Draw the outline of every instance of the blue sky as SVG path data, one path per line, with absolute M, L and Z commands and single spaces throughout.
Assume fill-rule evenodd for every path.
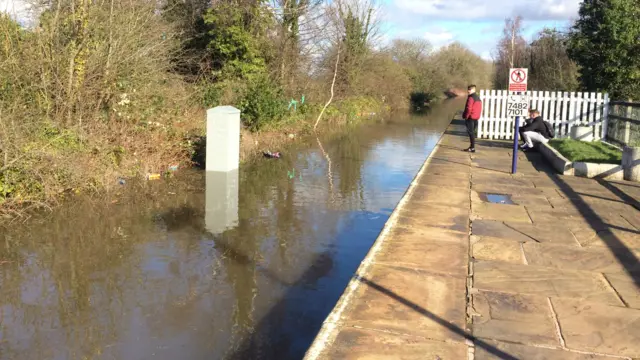
M 381 4 L 381 19 L 383 23 L 382 29 L 386 40 L 397 38 L 421 38 L 429 40 L 435 48 L 457 41 L 461 42 L 483 57 L 489 59 L 498 39 L 501 35 L 505 18 L 520 15 L 524 18 L 524 34 L 527 41 L 531 40 L 536 33 L 545 27 L 567 28 L 577 15 L 580 0 L 378 0 Z M 24 0 L 0 0 L 0 11 L 7 11 L 18 17 L 24 10 Z
M 531 41 L 534 35 L 544 27 L 567 28 L 577 16 L 580 0 L 389 0 L 382 0 L 381 16 L 386 39 L 399 38 L 421 38 L 429 40 L 435 48 L 457 41 L 461 42 L 485 58 L 490 58 L 491 53 L 502 33 L 505 18 L 521 15 L 524 21 L 524 36 L 527 41 Z

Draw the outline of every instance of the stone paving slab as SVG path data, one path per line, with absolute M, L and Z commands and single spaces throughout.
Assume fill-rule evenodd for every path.
M 471 236 L 472 256 L 475 260 L 484 260 L 499 261 L 518 264 L 526 264 L 524 255 L 520 242 L 491 237 L 481 237 L 474 235 Z
M 546 348 L 494 341 L 487 342 L 493 348 L 484 348 L 476 345 L 474 360 L 495 360 L 499 358 L 493 349 L 497 349 L 512 356 L 516 359 L 537 360 L 619 360 L 619 357 L 613 357 L 573 352 L 567 350 Z
M 632 210 L 635 210 L 630 207 L 632 206 L 627 206 L 626 208 L 621 210 L 620 216 L 624 218 L 627 222 L 637 230 L 640 231 L 640 217 L 637 213 Z
M 466 277 L 468 271 L 467 267 L 468 263 L 468 242 L 458 243 L 447 241 L 442 241 L 426 238 L 416 238 L 413 234 L 405 235 L 401 235 L 395 234 L 393 244 L 382 249 L 378 255 L 376 262 L 381 263 L 400 266 L 428 271 L 432 273 L 449 275 L 462 278 Z
M 445 177 L 457 183 L 462 183 L 467 184 L 471 173 L 462 171 L 463 166 L 453 166 L 446 164 L 448 165 L 435 165 L 431 166 L 426 170 L 426 174 L 430 176 L 436 176 Z M 426 176 L 418 181 L 428 181 Z
M 602 249 L 586 248 L 579 248 L 546 244 L 530 243 L 525 243 L 523 248 L 526 258 L 528 264 L 533 265 L 556 268 L 560 269 L 590 271 L 596 272 L 623 273 L 627 271 L 635 271 L 640 272 L 640 264 L 637 260 L 640 256 L 640 251 L 635 251 L 628 253 L 621 253 L 616 255 L 610 251 L 602 251 Z
M 551 298 L 567 348 L 586 350 L 606 354 L 615 354 L 632 357 L 640 357 L 640 310 L 618 307 L 578 300 L 560 299 Z
M 423 185 L 432 185 L 457 189 L 461 191 L 467 190 L 469 186 L 468 181 L 454 181 L 449 177 L 445 175 L 430 175 L 419 181 Z
M 465 329 L 465 312 L 466 302 L 464 294 L 466 285 L 464 278 L 434 274 L 415 269 L 380 264 L 376 266 L 374 271 L 359 290 L 357 299 L 342 320 L 348 326 L 356 326 L 379 329 L 383 331 L 440 340 L 464 342 L 464 338 L 444 324 L 460 329 Z
M 451 343 L 425 340 L 425 339 L 381 332 L 376 330 L 350 327 L 342 328 L 333 345 L 328 352 L 322 355 L 319 359 L 333 360 L 337 359 L 352 360 L 383 360 L 387 359 L 402 360 L 422 360 L 426 359 L 457 360 L 467 358 L 467 345 L 460 343 Z
M 453 124 L 442 138 L 422 176 L 417 179 L 412 195 L 397 212 L 378 252 L 367 257 L 368 270 L 360 270 L 346 300 L 339 302 L 337 315 L 329 317 L 319 336 L 319 350 L 307 359 L 468 359 L 469 350 L 475 359 L 534 359 L 566 360 L 640 358 L 640 202 L 640 185 L 626 182 L 604 181 L 557 175 L 538 153 L 519 153 L 518 174 L 511 174 L 511 143 L 503 141 L 479 140 L 475 155 L 459 151 L 469 145 L 460 122 Z M 479 196 L 480 192 L 509 194 L 516 205 L 489 204 Z
M 508 225 L 501 221 L 477 219 L 473 221 L 473 234 L 482 237 L 493 237 L 521 242 L 535 241 L 533 237 L 529 233 L 517 230 L 511 223 Z
M 582 246 L 595 247 L 621 248 L 634 249 L 640 249 L 640 235 L 633 231 L 627 231 L 627 229 L 622 230 L 613 228 L 609 228 L 609 229 L 597 232 L 595 236 L 585 240 Z
M 472 203 L 472 216 L 473 220 L 478 219 L 499 221 L 508 222 L 518 222 L 531 223 L 531 220 L 525 207 L 518 205 L 507 205 L 488 203 L 483 202 L 481 203 Z
M 500 186 L 514 187 L 527 188 L 534 188 L 533 182 L 524 178 L 520 177 L 514 177 L 510 175 L 500 174 L 501 175 L 493 174 L 489 174 L 485 173 L 483 174 L 474 174 L 471 180 L 473 184 L 479 184 L 484 183 L 488 181 L 495 185 Z
M 537 224 L 515 223 L 507 223 L 504 225 L 515 231 L 525 235 L 535 242 L 555 244 L 569 246 L 578 246 L 580 245 L 572 231 L 566 227 L 565 223 L 554 222 L 553 224 Z
M 434 204 L 429 204 L 414 202 L 410 202 L 399 212 L 398 224 L 403 226 L 419 224 L 428 225 L 434 227 L 439 227 L 451 230 L 468 232 L 468 209 Z
M 499 340 L 524 344 L 546 346 L 552 347 L 561 345 L 557 336 L 552 312 L 547 298 L 517 294 L 510 294 L 481 291 L 473 296 L 473 308 L 475 312 L 473 318 L 473 335 L 478 338 Z
M 601 274 L 587 272 L 563 270 L 539 266 L 511 264 L 491 261 L 479 261 L 474 264 L 474 287 L 483 290 L 544 296 L 585 299 L 596 301 L 611 305 L 622 305 L 619 299 Z
M 403 225 L 398 224 L 391 229 L 389 236 L 389 238 L 403 237 L 413 237 L 425 241 L 430 241 L 449 242 L 467 246 L 468 242 L 468 233 L 443 229 L 444 228 L 433 227 L 423 224 L 416 220 L 414 224 Z
M 640 286 L 637 284 L 640 283 L 640 273 L 635 273 L 631 274 L 625 273 L 616 273 L 614 274 L 604 274 L 606 278 L 626 305 L 631 308 L 640 309 Z
M 419 185 L 410 199 L 411 202 L 417 202 L 415 203 L 423 202 L 448 206 L 460 207 L 468 211 L 470 204 L 469 194 L 465 193 L 453 188 L 430 185 Z

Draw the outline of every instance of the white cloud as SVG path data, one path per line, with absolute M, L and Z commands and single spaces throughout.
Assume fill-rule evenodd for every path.
M 453 42 L 455 38 L 454 34 L 444 29 L 440 28 L 441 29 L 431 29 L 424 33 L 424 38 L 428 40 L 432 45 L 435 50 L 443 46 L 448 45 Z
M 408 13 L 419 14 L 429 18 L 441 20 L 495 20 L 517 15 L 521 15 L 527 20 L 567 20 L 576 14 L 581 0 L 512 0 L 508 1 L 500 0 L 471 1 L 465 0 L 394 0 L 391 6 Z
M 492 61 L 493 59 L 493 58 L 490 51 L 488 50 L 481 52 L 480 55 L 484 60 Z

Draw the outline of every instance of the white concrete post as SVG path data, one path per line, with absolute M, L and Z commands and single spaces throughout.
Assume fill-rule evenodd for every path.
M 640 182 L 640 147 L 633 147 L 625 146 L 623 151 L 622 160 L 623 174 L 624 180 Z
M 206 151 L 206 171 L 221 171 L 225 172 L 239 168 L 240 134 L 240 110 L 230 106 L 220 106 L 207 110 L 207 128 Z
M 216 172 L 210 171 L 206 172 L 205 207 L 205 227 L 208 232 L 215 235 L 237 226 L 238 220 L 239 170 L 235 169 L 227 172 Z
M 631 128 L 631 124 L 629 121 L 625 121 L 624 138 L 624 143 L 625 145 L 629 145 L 630 141 Z M 632 118 L 632 110 L 633 110 L 631 106 L 627 106 L 625 114 L 625 117 L 629 119 Z M 632 102 L 631 98 L 628 102 Z
M 205 217 L 205 227 L 211 234 L 219 234 L 237 225 L 238 221 L 239 167 L 240 135 L 240 110 L 230 106 L 220 106 L 207 110 L 206 164 Z
M 588 126 L 575 126 L 571 128 L 571 137 L 575 140 L 590 142 L 594 140 L 592 127 Z

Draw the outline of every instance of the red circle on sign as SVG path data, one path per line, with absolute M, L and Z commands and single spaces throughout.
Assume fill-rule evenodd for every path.
M 521 83 L 525 81 L 526 79 L 526 75 L 524 71 L 517 69 L 511 73 L 511 80 L 516 83 Z

